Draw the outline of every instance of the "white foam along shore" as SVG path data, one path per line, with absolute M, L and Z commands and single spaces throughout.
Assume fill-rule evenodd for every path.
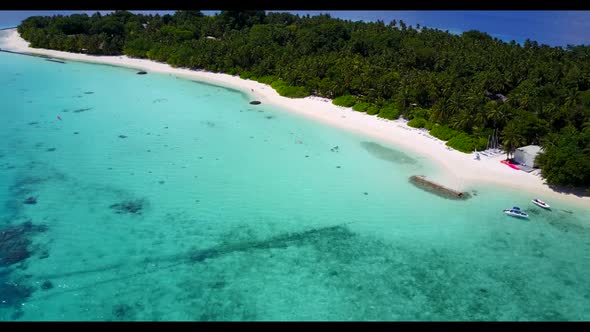
M 459 190 L 468 190 L 479 184 L 493 184 L 531 193 L 531 198 L 539 197 L 550 202 L 554 200 L 565 200 L 569 203 L 582 206 L 590 206 L 590 197 L 580 197 L 573 194 L 557 192 L 548 187 L 540 176 L 513 169 L 499 162 L 506 156 L 483 157 L 477 162 L 472 154 L 465 154 L 455 150 L 449 150 L 444 143 L 422 131 L 407 126 L 403 120 L 387 120 L 354 111 L 350 108 L 346 108 L 333 105 L 329 99 L 314 97 L 295 99 L 280 96 L 277 92 L 268 85 L 230 75 L 172 67 L 166 64 L 144 59 L 136 59 L 125 56 L 95 56 L 44 49 L 30 48 L 28 42 L 21 38 L 15 29 L 0 32 L 0 49 L 9 51 L 44 55 L 62 59 L 122 66 L 150 72 L 158 72 L 238 89 L 247 93 L 257 100 L 295 112 L 324 123 L 375 138 L 428 158 L 442 167 L 442 172 L 428 176 L 444 185 Z

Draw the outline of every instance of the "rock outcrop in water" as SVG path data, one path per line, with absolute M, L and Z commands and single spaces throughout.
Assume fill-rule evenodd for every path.
M 29 248 L 31 241 L 31 236 L 37 233 L 46 231 L 47 227 L 44 225 L 33 225 L 31 221 L 27 221 L 19 225 L 6 227 L 0 230 L 0 267 L 6 267 L 20 262 L 31 256 L 32 252 Z
M 22 306 L 33 293 L 36 289 L 30 285 L 30 279 L 31 275 L 25 274 L 23 275 L 17 272 L 26 268 L 24 265 L 20 264 L 32 255 L 36 247 L 31 245 L 33 236 L 47 230 L 47 225 L 35 225 L 30 220 L 21 223 L 8 226 L 0 227 L 0 308 L 11 307 L 15 310 L 11 315 L 10 319 L 16 320 L 23 315 Z
M 13 307 L 17 310 L 11 318 L 16 319 L 23 312 L 20 312 L 20 308 L 23 302 L 31 296 L 34 290 L 32 287 L 25 285 L 21 282 L 15 281 L 10 279 L 10 272 L 7 270 L 0 270 L 0 308 L 9 307 Z
M 53 288 L 54 287 L 51 281 L 48 280 L 44 281 L 41 285 L 41 289 L 44 290 L 48 290 Z
M 442 197 L 446 198 L 455 199 L 467 199 L 470 197 L 470 193 L 462 192 L 448 188 L 427 179 L 423 176 L 411 176 L 409 181 L 416 186 L 422 189 L 435 194 Z
M 24 204 L 33 205 L 37 203 L 37 199 L 35 197 L 31 196 L 32 197 L 29 197 L 24 200 Z
M 74 113 L 80 113 L 88 111 L 92 109 L 93 108 L 80 108 L 82 109 L 77 109 L 72 112 Z
M 130 200 L 124 201 L 120 203 L 110 205 L 109 207 L 114 210 L 118 214 L 128 214 L 141 215 L 145 205 L 146 205 L 146 201 L 141 199 L 136 200 Z
M 114 306 L 113 305 L 112 312 L 114 317 L 119 320 L 130 320 L 133 316 L 134 311 L 132 307 L 126 304 L 118 304 Z
M 52 59 L 46 59 L 46 61 L 48 61 L 58 63 L 65 64 L 65 62 L 60 60 Z

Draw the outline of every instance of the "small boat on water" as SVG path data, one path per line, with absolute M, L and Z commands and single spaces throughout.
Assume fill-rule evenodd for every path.
M 504 213 L 511 216 L 520 218 L 524 218 L 528 219 L 529 217 L 530 216 L 526 213 L 522 211 L 521 211 L 519 207 L 512 207 L 514 208 L 502 210 Z
M 543 201 L 537 198 L 533 198 L 535 199 L 531 200 L 532 202 L 533 203 L 538 206 L 546 209 L 550 209 L 550 205 Z

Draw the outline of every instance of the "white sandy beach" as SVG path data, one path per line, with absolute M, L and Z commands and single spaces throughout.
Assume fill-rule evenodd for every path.
M 94 56 L 51 50 L 30 48 L 25 40 L 20 37 L 17 30 L 4 30 L 0 36 L 0 48 L 4 50 L 45 55 L 62 59 L 107 64 L 129 67 L 147 71 L 165 73 L 239 89 L 251 95 L 257 100 L 286 109 L 334 126 L 353 131 L 388 142 L 403 149 L 427 157 L 444 168 L 441 174 L 434 176 L 435 180 L 456 190 L 467 190 L 478 184 L 491 183 L 531 193 L 531 198 L 536 197 L 549 201 L 564 199 L 571 203 L 584 206 L 590 206 L 590 197 L 579 197 L 573 194 L 565 194 L 554 191 L 545 184 L 541 177 L 521 171 L 515 170 L 499 162 L 506 156 L 486 157 L 482 155 L 480 161 L 474 160 L 473 154 L 466 154 L 453 150 L 448 150 L 443 142 L 419 130 L 409 127 L 401 120 L 391 121 L 333 105 L 331 100 L 317 97 L 308 97 L 301 99 L 292 99 L 281 96 L 268 85 L 230 75 L 176 68 L 165 64 L 143 59 L 135 59 L 124 56 Z

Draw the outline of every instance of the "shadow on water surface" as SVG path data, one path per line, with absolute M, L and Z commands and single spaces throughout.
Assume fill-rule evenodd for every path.
M 239 89 L 237 89 L 221 85 L 216 84 L 212 82 L 193 80 L 188 80 L 195 83 L 196 83 L 200 85 L 206 85 L 218 88 L 220 92 L 221 91 L 224 91 L 238 94 L 242 97 L 241 98 L 245 100 L 250 101 L 249 95 L 245 92 Z
M 0 226 L 0 307 L 15 307 L 12 318 L 16 319 L 22 314 L 20 306 L 32 295 L 35 289 L 31 287 L 27 275 L 22 276 L 17 272 L 26 270 L 26 262 L 36 251 L 41 250 L 39 258 L 48 258 L 48 251 L 37 245 L 33 245 L 33 238 L 38 234 L 46 232 L 48 228 L 46 224 L 35 224 L 25 214 L 25 206 L 35 206 L 37 202 L 36 193 L 39 186 L 49 181 L 65 181 L 65 175 L 41 163 L 30 161 L 19 167 L 23 170 L 15 175 L 13 183 L 8 188 L 9 198 L 4 205 L 4 216 Z
M 35 249 L 32 249 L 32 237 L 37 234 L 47 231 L 47 225 L 35 225 L 30 220 L 20 224 L 8 226 L 0 228 L 0 308 L 5 307 L 12 307 L 16 309 L 15 315 L 19 315 L 21 304 L 28 300 L 34 291 L 34 288 L 28 285 L 29 283 L 18 276 L 14 274 L 14 269 L 24 269 L 23 263 L 34 253 Z
M 375 157 L 380 159 L 398 164 L 407 164 L 414 165 L 418 163 L 416 159 L 411 157 L 405 153 L 397 150 L 386 147 L 374 142 L 369 142 L 365 141 L 360 143 L 363 148 L 368 152 Z
M 366 236 L 350 230 L 349 223 L 295 232 L 290 232 L 259 239 L 243 227 L 239 227 L 244 240 L 236 241 L 231 231 L 219 238 L 226 242 L 211 247 L 123 263 L 112 264 L 90 269 L 33 276 L 40 281 L 65 278 L 80 275 L 106 272 L 117 277 L 105 279 L 80 287 L 65 289 L 54 289 L 33 297 L 32 301 L 97 287 L 103 284 L 118 282 L 125 284 L 131 279 L 160 272 L 176 274 L 170 269 L 177 267 L 186 273 L 184 266 L 195 265 L 196 271 L 209 271 L 193 280 L 182 280 L 186 284 L 177 296 L 185 300 L 206 297 L 205 303 L 215 302 L 217 297 L 236 296 L 237 303 L 229 306 L 219 304 L 223 310 L 207 310 L 207 304 L 195 311 L 201 320 L 222 320 L 232 315 L 239 315 L 245 302 L 253 296 L 250 287 L 242 287 L 248 275 L 258 278 L 258 273 L 284 273 L 286 278 L 295 271 L 304 280 L 297 287 L 311 283 L 330 290 L 331 300 L 348 299 L 341 309 L 353 319 L 369 320 L 396 319 L 441 320 L 496 320 L 500 319 L 551 320 L 571 319 L 567 303 L 572 298 L 552 292 L 539 293 L 536 288 L 545 270 L 558 262 L 546 265 L 546 255 L 536 256 L 532 254 L 547 250 L 547 241 L 532 239 L 524 249 L 496 234 L 489 241 L 502 241 L 483 253 L 489 255 L 493 250 L 498 254 L 516 251 L 520 254 L 532 255 L 539 263 L 539 267 L 523 271 L 517 261 L 502 261 L 492 264 L 477 260 L 481 253 L 458 253 L 446 248 L 426 248 L 418 244 L 390 242 L 374 236 Z M 552 288 L 579 292 L 581 285 L 577 279 L 568 279 L 566 273 L 561 276 L 552 276 Z M 132 310 L 124 303 L 113 306 L 114 319 L 132 319 L 141 313 Z M 249 311 L 250 319 L 264 319 L 264 313 Z M 302 296 L 312 296 L 303 288 L 291 290 Z M 590 296 L 587 290 L 578 296 Z M 124 274 L 125 269 L 138 272 Z
M 78 188 L 83 191 L 83 186 L 74 179 L 69 178 L 64 174 L 45 164 L 31 160 L 18 168 L 22 170 L 13 175 L 13 182 L 7 189 L 9 195 L 4 204 L 4 213 L 0 222 L 0 308 L 11 308 L 15 311 L 10 314 L 10 319 L 18 319 L 22 314 L 21 304 L 30 301 L 36 290 L 40 289 L 44 292 L 55 291 L 50 280 L 41 280 L 39 288 L 34 286 L 33 276 L 26 273 L 30 264 L 35 262 L 28 259 L 35 255 L 39 259 L 45 259 L 49 257 L 49 252 L 44 243 L 34 243 L 33 238 L 38 234 L 46 232 L 48 228 L 46 224 L 35 224 L 26 214 L 25 206 L 36 209 L 37 197 L 41 185 L 45 185 L 49 183 L 67 188 Z M 96 192 L 112 195 L 122 203 L 111 205 L 112 209 L 121 213 L 140 214 L 147 204 L 146 200 L 134 198 L 129 192 L 106 186 L 92 186 Z M 0 317 L 8 317 L 4 311 Z
M 134 263 L 132 262 L 113 264 L 91 269 L 55 274 L 38 275 L 34 278 L 46 283 L 51 279 L 69 277 L 79 275 L 106 272 L 127 269 L 134 265 L 142 271 L 134 273 L 122 275 L 114 278 L 104 279 L 85 286 L 59 290 L 48 288 L 46 294 L 36 296 L 31 301 L 45 299 L 68 293 L 91 289 L 101 285 L 124 281 L 162 271 L 181 265 L 202 264 L 230 255 L 277 249 L 285 249 L 290 247 L 317 246 L 318 242 L 334 241 L 341 242 L 357 236 L 346 227 L 349 223 L 334 226 L 317 228 L 299 232 L 292 232 L 281 234 L 260 240 L 249 240 L 233 242 L 198 250 L 191 250 L 184 253 L 159 257 L 150 257 Z M 136 316 L 136 311 L 126 304 L 115 304 L 112 311 L 115 320 L 129 320 Z M 224 281 L 217 281 L 208 286 L 213 290 L 219 290 L 224 288 L 226 284 Z M 218 313 L 210 312 L 200 314 L 207 316 L 206 320 L 214 320 Z M 27 297 L 31 296 L 29 291 Z
M 193 250 L 183 253 L 159 257 L 147 257 L 136 264 L 173 263 L 159 268 L 168 268 L 179 264 L 196 263 L 204 262 L 207 260 L 211 260 L 235 253 L 257 250 L 284 249 L 290 246 L 304 245 L 317 240 L 322 237 L 338 237 L 343 238 L 352 237 L 355 235 L 345 226 L 348 224 L 318 228 L 304 231 L 281 234 L 261 240 L 230 243 L 203 249 Z M 37 277 L 44 279 L 60 278 L 83 274 L 103 272 L 129 267 L 130 263 L 118 263 L 90 269 L 54 274 L 42 275 Z M 130 278 L 141 275 L 146 273 L 140 273 L 113 279 L 111 280 L 120 280 Z M 110 282 L 110 280 L 105 280 L 102 282 Z

